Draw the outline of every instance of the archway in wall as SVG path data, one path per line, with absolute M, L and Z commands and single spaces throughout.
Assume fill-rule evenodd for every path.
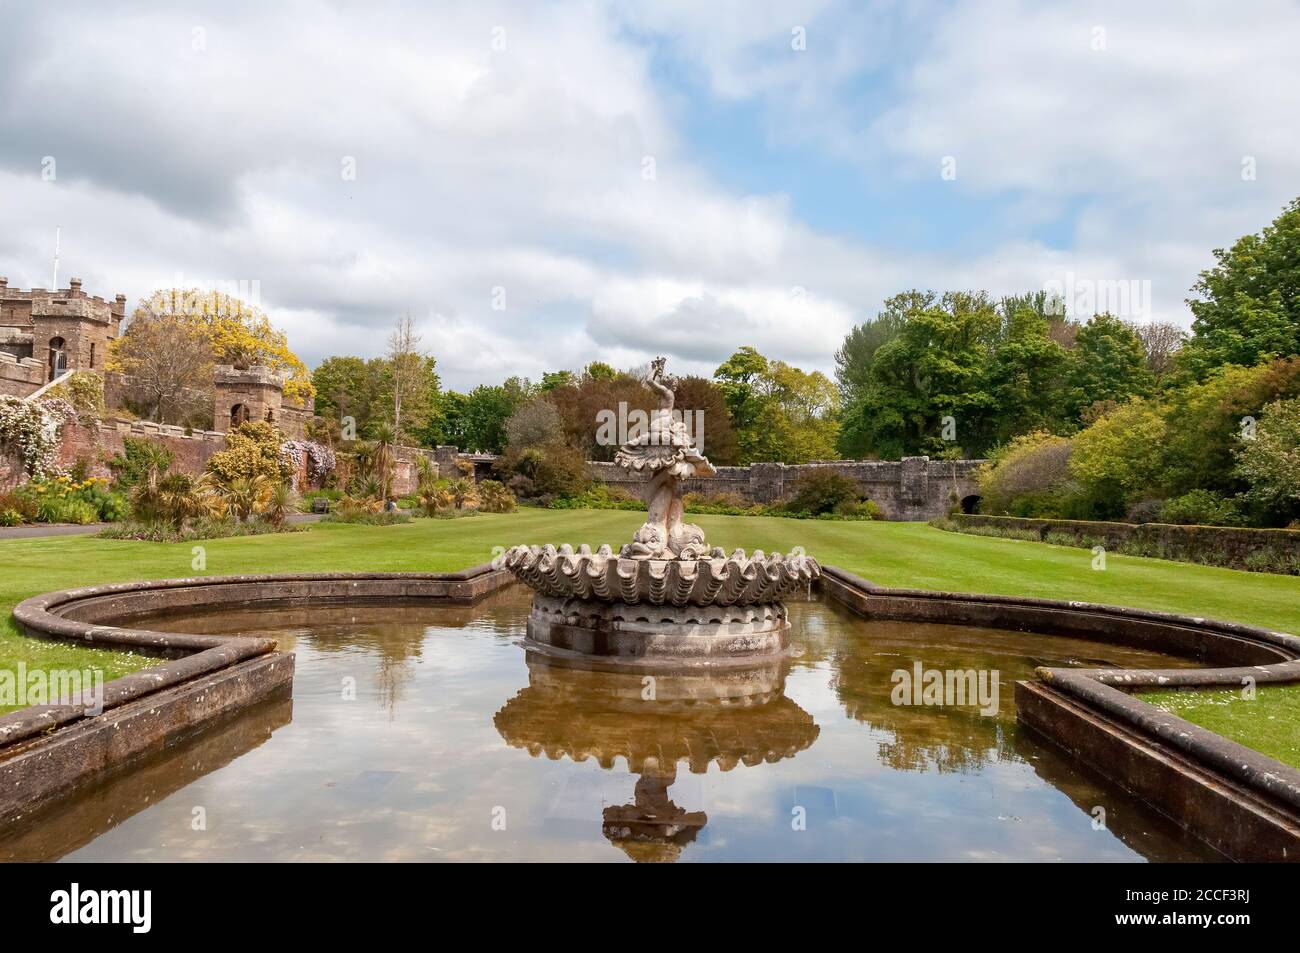
M 982 498 L 978 495 L 968 495 L 961 500 L 961 512 L 968 514 L 972 514 L 977 513 Z
M 56 336 L 49 341 L 49 365 L 48 380 L 54 380 L 67 370 L 67 364 L 66 341 L 60 336 Z
M 230 412 L 230 429 L 234 429 L 244 423 L 250 422 L 250 413 L 247 405 L 241 403 L 233 406 Z

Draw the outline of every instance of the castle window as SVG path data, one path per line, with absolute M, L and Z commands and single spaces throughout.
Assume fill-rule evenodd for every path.
M 91 370 L 95 367 L 96 355 L 96 345 L 93 341 L 90 345 L 89 358 L 89 366 Z
M 231 408 L 230 415 L 230 429 L 234 429 L 245 423 L 249 422 L 250 418 L 250 413 L 248 407 L 243 404 L 236 404 Z

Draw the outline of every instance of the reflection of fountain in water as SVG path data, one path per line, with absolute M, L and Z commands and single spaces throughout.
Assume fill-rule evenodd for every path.
M 820 730 L 810 715 L 783 694 L 788 662 L 779 658 L 746 670 L 629 672 L 557 660 L 532 651 L 527 653 L 529 684 L 497 711 L 493 722 L 507 742 L 536 756 L 585 762 L 589 757 L 610 771 L 620 757 L 637 778 L 632 803 L 604 808 L 602 834 L 636 861 L 674 861 L 708 821 L 704 811 L 688 812 L 672 802 L 669 792 L 680 766 L 703 775 L 713 763 L 726 772 L 740 764 L 754 766 L 790 758 L 814 743 Z

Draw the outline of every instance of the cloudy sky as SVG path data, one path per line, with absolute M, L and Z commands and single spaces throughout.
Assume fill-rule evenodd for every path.
M 60 283 L 79 275 L 90 293 L 138 298 L 157 286 L 229 283 L 258 299 L 309 364 L 335 353 L 378 355 L 394 319 L 410 311 L 447 384 L 456 388 L 600 360 L 626 367 L 663 352 L 678 371 L 708 372 L 742 343 L 807 368 L 829 369 L 845 331 L 903 288 L 1071 289 L 1084 307 L 1088 289 L 1129 288 L 1128 317 L 1189 322 L 1183 298 L 1213 249 L 1264 225 L 1300 190 L 1300 6 L 1289 2 L 1104 4 L 761 2 L 362 4 L 295 2 L 41 5 L 0 0 L 0 270 L 14 287 L 49 286 L 55 226 L 61 227 Z

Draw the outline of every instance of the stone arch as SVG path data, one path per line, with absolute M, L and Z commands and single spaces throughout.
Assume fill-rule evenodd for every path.
M 50 339 L 48 346 L 48 356 L 49 374 L 48 379 L 52 381 L 67 370 L 67 363 L 66 340 L 61 336 L 56 336 Z
M 964 497 L 960 500 L 961 511 L 966 514 L 973 514 L 978 512 L 978 508 L 982 498 L 977 494 L 972 494 Z
M 250 412 L 248 406 L 242 403 L 237 403 L 231 407 L 230 414 L 230 429 L 232 430 L 244 423 L 250 422 Z

